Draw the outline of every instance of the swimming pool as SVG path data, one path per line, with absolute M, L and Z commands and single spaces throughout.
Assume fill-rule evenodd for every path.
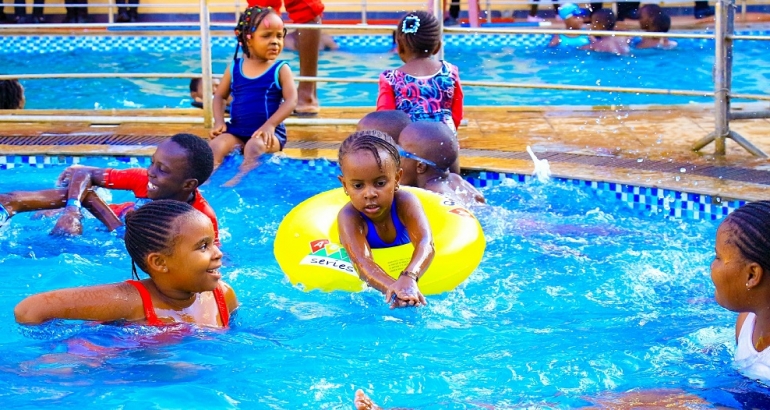
M 72 406 L 110 408 L 121 406 L 171 408 L 350 408 L 354 391 L 360 387 L 385 406 L 446 409 L 531 407 L 572 408 L 590 404 L 590 398 L 606 393 L 651 388 L 679 388 L 725 405 L 738 407 L 745 396 L 767 399 L 763 386 L 746 380 L 730 368 L 734 315 L 716 305 L 708 273 L 717 221 L 666 217 L 664 213 L 635 210 L 584 185 L 558 182 L 546 185 L 509 179 L 493 184 L 491 175 L 475 175 L 489 184 L 482 189 L 492 207 L 476 210 L 487 237 L 487 250 L 479 269 L 456 291 L 430 298 L 427 308 L 389 311 L 378 293 L 305 293 L 289 285 L 272 256 L 272 240 L 283 215 L 304 198 L 338 185 L 335 164 L 324 161 L 303 162 L 273 158 L 234 190 L 218 188 L 235 170 L 240 159 L 229 160 L 202 190 L 219 215 L 225 260 L 224 277 L 236 290 L 242 305 L 229 332 L 181 331 L 60 323 L 25 330 L 13 323 L 12 308 L 25 295 L 54 288 L 120 281 L 130 278 L 130 263 L 119 240 L 88 218 L 84 237 L 65 239 L 47 237 L 54 220 L 21 214 L 0 231 L 0 260 L 8 278 L 0 284 L 0 331 L 7 336 L 0 348 L 0 399 L 8 408 Z M 51 187 L 62 166 L 20 166 L 0 171 L 0 192 Z M 87 165 L 124 167 L 130 166 L 117 160 L 87 159 Z
M 566 52 L 547 49 L 548 35 L 474 35 L 468 36 L 446 35 L 446 59 L 459 66 L 462 80 L 473 80 L 601 86 L 615 86 L 712 91 L 713 42 L 704 40 L 681 40 L 679 49 L 671 51 L 639 50 L 626 57 L 578 51 Z M 7 36 L 0 47 L 0 73 L 90 72 L 138 73 L 143 72 L 200 73 L 199 39 L 192 37 L 131 37 L 109 36 L 80 37 L 34 36 Z M 140 79 L 53 80 L 24 80 L 28 108 L 53 109 L 88 109 L 189 107 L 188 80 Z M 662 96 L 567 91 L 465 87 L 465 105 L 596 105 L 666 104 L 710 103 L 711 98 Z M 390 36 L 339 36 L 341 50 L 322 52 L 319 67 L 319 75 L 340 78 L 376 78 L 385 69 L 399 67 L 400 59 L 390 51 Z M 736 93 L 767 94 L 770 63 L 765 42 L 738 41 L 736 45 L 733 87 Z M 376 84 L 319 83 L 320 98 L 324 106 L 374 106 L 377 93 Z M 232 57 L 235 45 L 233 37 L 214 37 L 212 41 L 213 73 L 221 74 Z M 297 53 L 284 51 L 282 58 L 288 59 L 296 74 L 298 67 Z

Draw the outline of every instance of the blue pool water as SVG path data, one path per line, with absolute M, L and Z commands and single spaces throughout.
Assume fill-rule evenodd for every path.
M 574 185 L 509 184 L 483 188 L 491 207 L 476 210 L 487 237 L 487 249 L 480 267 L 455 291 L 430 298 L 426 308 L 390 311 L 378 292 L 346 293 L 306 293 L 290 285 L 273 259 L 272 241 L 283 215 L 305 198 L 338 185 L 329 166 L 313 172 L 288 159 L 265 164 L 234 190 L 219 188 L 234 172 L 238 159 L 227 162 L 203 191 L 219 215 L 225 259 L 224 277 L 237 291 L 241 304 L 230 331 L 170 329 L 163 330 L 59 322 L 33 329 L 15 325 L 11 309 L 28 294 L 59 288 L 121 281 L 130 278 L 130 265 L 121 240 L 103 230 L 94 219 L 86 219 L 84 236 L 66 239 L 48 237 L 54 219 L 20 215 L 0 231 L 0 262 L 6 277 L 0 284 L 0 400 L 7 408 L 118 407 L 130 403 L 132 408 L 276 408 L 349 409 L 355 389 L 362 388 L 383 405 L 435 409 L 548 407 L 571 408 L 592 404 L 592 398 L 634 389 L 677 388 L 726 406 L 739 407 L 748 400 L 768 400 L 762 386 L 743 378 L 730 367 L 735 315 L 717 306 L 707 268 L 712 258 L 716 222 L 679 220 L 630 210 L 623 204 L 605 201 Z M 0 190 L 50 188 L 62 168 L 22 168 L 0 171 Z M 89 160 L 88 165 L 126 167 L 117 161 Z M 115 201 L 127 196 L 115 193 Z
M 445 59 L 459 66 L 462 80 L 498 81 L 537 84 L 595 85 L 713 91 L 711 75 L 714 58 L 713 41 L 681 40 L 679 50 L 638 50 L 628 57 L 577 51 L 567 52 L 545 48 L 549 36 L 534 35 L 509 38 L 501 36 L 469 37 L 447 36 Z M 6 74 L 23 73 L 76 72 L 139 73 L 143 72 L 178 73 L 200 73 L 200 48 L 197 40 L 190 38 L 97 37 L 87 41 L 76 37 L 25 37 L 17 40 L 11 38 L 0 45 L 0 72 Z M 189 107 L 188 79 L 107 79 L 53 80 L 25 80 L 28 108 L 68 108 L 91 109 Z M 465 105 L 602 105 L 707 103 L 714 100 L 706 98 L 567 91 L 465 87 Z M 318 75 L 339 78 L 377 78 L 383 70 L 400 66 L 400 60 L 390 49 L 388 36 L 359 41 L 360 37 L 339 37 L 342 48 L 338 51 L 321 52 Z M 733 88 L 736 93 L 766 94 L 769 88 L 770 59 L 766 42 L 739 41 L 736 46 Z M 377 84 L 324 83 L 318 86 L 323 106 L 375 106 Z M 215 38 L 212 49 L 214 74 L 222 74 L 232 57 L 235 44 L 230 38 Z M 295 52 L 284 52 L 282 58 L 287 59 L 297 75 L 298 59 Z

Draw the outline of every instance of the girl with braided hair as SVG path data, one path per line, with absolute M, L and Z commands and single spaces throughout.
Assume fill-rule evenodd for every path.
M 210 219 L 185 202 L 172 200 L 155 200 L 126 215 L 125 245 L 132 260 L 133 275 L 137 279 L 121 283 L 58 290 L 32 295 L 21 301 L 14 309 L 16 321 L 23 324 L 38 324 L 54 319 L 84 320 L 106 322 L 122 320 L 139 324 L 158 326 L 182 322 L 211 327 L 227 327 L 230 315 L 239 306 L 235 293 L 221 278 L 220 271 L 222 254 L 214 242 L 215 234 Z M 148 274 L 149 279 L 139 280 L 136 266 Z
M 377 111 L 398 109 L 410 115 L 412 121 L 431 121 L 445 123 L 455 134 L 463 116 L 463 95 L 457 67 L 445 61 L 435 59 L 434 56 L 440 51 L 442 34 L 439 22 L 432 14 L 422 11 L 408 13 L 398 24 L 395 38 L 398 55 L 405 64 L 397 69 L 384 71 L 380 76 L 377 103 Z
M 715 286 L 715 298 L 718 304 L 727 309 L 739 313 L 735 330 L 737 345 L 734 355 L 735 366 L 745 376 L 770 382 L 770 320 L 770 201 L 761 201 L 747 204 L 731 213 L 722 223 L 717 231 L 716 240 L 715 258 L 711 265 L 711 278 Z
M 283 48 L 286 30 L 280 16 L 271 8 L 249 7 L 241 16 L 235 30 L 238 43 L 233 61 L 226 70 L 215 94 L 213 103 L 215 124 L 210 134 L 212 139 L 210 145 L 214 154 L 215 169 L 220 165 L 226 155 L 238 147 L 243 147 L 244 159 L 237 175 L 227 182 L 225 186 L 234 186 L 247 174 L 258 166 L 258 159 L 263 154 L 282 150 L 286 142 L 286 129 L 283 122 L 293 111 L 297 103 L 297 92 L 291 70 L 286 62 L 277 59 Z M 226 102 L 231 93 L 233 97 L 230 109 L 230 121 L 226 124 L 224 116 Z M 243 58 L 238 58 L 239 48 L 243 53 Z
M 340 241 L 347 251 L 351 262 L 361 278 L 371 286 L 384 293 L 391 308 L 426 305 L 426 301 L 416 283 L 432 262 L 434 254 L 432 235 L 425 213 L 419 200 L 413 194 L 399 189 L 399 182 L 402 175 L 399 152 L 390 136 L 374 129 L 352 133 L 340 146 L 338 158 L 342 174 L 338 177 L 342 184 L 346 195 L 350 196 L 350 202 L 341 209 L 338 215 L 338 225 Z M 393 247 L 411 242 L 414 247 L 412 258 L 397 280 L 390 277 L 373 259 L 371 249 Z

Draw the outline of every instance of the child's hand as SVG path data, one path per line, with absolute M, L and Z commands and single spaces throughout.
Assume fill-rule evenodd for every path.
M 252 138 L 261 138 L 267 150 L 270 151 L 275 140 L 275 127 L 271 126 L 267 124 L 263 124 L 261 127 L 252 134 Z
M 64 170 L 60 175 L 57 180 L 56 187 L 68 187 L 73 175 L 77 171 L 82 170 L 86 170 L 90 171 L 97 168 L 93 167 L 90 167 L 78 165 L 72 165 Z
M 51 233 L 51 235 L 64 236 L 71 235 L 69 236 L 81 235 L 83 230 L 82 223 L 82 215 L 79 209 L 75 208 L 70 208 L 66 208 L 64 213 L 58 220 Z
M 222 122 L 215 122 L 215 123 L 210 133 L 211 138 L 214 138 L 218 136 L 227 131 L 227 128 L 226 123 Z
M 391 309 L 395 308 L 425 306 L 427 302 L 425 298 L 421 293 L 415 281 L 408 276 L 402 276 L 386 289 L 386 302 L 390 303 Z

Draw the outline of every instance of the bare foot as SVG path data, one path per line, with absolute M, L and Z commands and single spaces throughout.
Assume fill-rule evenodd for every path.
M 355 394 L 354 404 L 357 410 L 381 410 L 381 408 L 374 403 L 360 388 Z

